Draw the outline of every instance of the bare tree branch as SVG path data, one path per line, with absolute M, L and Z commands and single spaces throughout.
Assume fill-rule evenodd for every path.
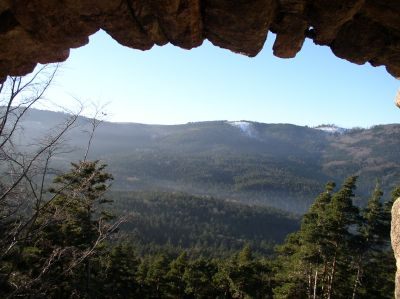
M 0 197 L 0 201 L 4 199 L 21 181 L 24 178 L 34 162 L 46 151 L 56 144 L 60 139 L 70 128 L 75 122 L 78 117 L 78 115 L 74 115 L 71 119 L 61 131 L 57 133 L 55 137 L 51 140 L 45 146 L 38 150 L 36 154 L 33 157 L 27 164 L 23 171 L 15 181 Z
M 93 116 L 90 120 L 90 128 L 88 132 L 89 133 L 89 137 L 83 160 L 84 162 L 88 160 L 87 159 L 89 152 L 91 148 L 92 141 L 94 137 L 94 134 L 97 128 L 103 121 L 103 117 L 107 116 L 105 115 L 107 114 L 102 111 L 104 109 L 106 105 L 98 106 L 100 105 L 92 104 L 94 108 L 94 112 Z

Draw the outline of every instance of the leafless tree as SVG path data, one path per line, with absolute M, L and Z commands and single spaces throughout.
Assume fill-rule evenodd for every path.
M 0 241 L 3 249 L 1 254 L 6 254 L 17 242 L 21 235 L 35 218 L 32 214 L 29 220 L 25 219 L 27 209 L 40 206 L 43 199 L 44 190 L 50 159 L 58 150 L 65 134 L 74 124 L 78 117 L 79 112 L 68 117 L 58 128 L 51 130 L 49 134 L 29 145 L 23 145 L 16 141 L 17 134 L 21 136 L 20 123 L 31 107 L 43 99 L 45 93 L 53 81 L 59 65 L 44 65 L 28 77 L 10 77 L 0 85 L 0 169 L 2 179 L 0 183 L 0 221 L 15 221 L 12 231 L 7 231 L 8 238 L 3 237 Z
M 75 127 L 83 106 L 80 102 L 77 111 L 67 114 L 65 120 L 56 128 L 51 128 L 48 134 L 39 140 L 31 141 L 27 144 L 21 144 L 22 129 L 21 123 L 31 107 L 44 99 L 45 93 L 49 88 L 59 67 L 58 65 L 44 65 L 31 75 L 27 77 L 10 77 L 4 82 L 0 84 L 0 261 L 15 248 L 28 241 L 36 235 L 54 220 L 50 218 L 37 225 L 37 220 L 40 215 L 45 212 L 57 195 L 62 193 L 65 186 L 50 194 L 46 193 L 46 184 L 50 175 L 50 162 L 54 156 L 65 150 L 64 138 L 68 131 Z M 68 248 L 56 247 L 48 258 L 43 264 L 42 270 L 37 276 L 20 283 L 14 283 L 14 291 L 8 295 L 12 297 L 27 290 L 34 284 L 40 281 L 41 277 L 51 269 L 52 265 L 64 255 L 74 256 L 67 267 L 68 271 L 72 271 L 75 267 L 93 255 L 100 243 L 113 233 L 125 219 L 119 218 L 109 225 L 99 221 L 98 237 L 90 248 L 80 251 L 75 248 Z M 88 163 L 87 160 L 95 131 L 101 122 L 100 118 L 105 115 L 96 107 L 95 114 L 90 120 L 89 137 L 82 163 Z M 9 269 L 5 275 L 11 276 L 13 269 Z M 0 262 L 0 275 L 2 271 Z
M 106 105 L 101 105 L 93 103 L 92 106 L 93 109 L 92 116 L 89 120 L 89 128 L 84 132 L 88 133 L 88 142 L 85 151 L 83 161 L 87 161 L 87 160 L 94 136 L 95 132 L 98 127 L 103 121 L 104 118 L 107 114 L 103 111 Z

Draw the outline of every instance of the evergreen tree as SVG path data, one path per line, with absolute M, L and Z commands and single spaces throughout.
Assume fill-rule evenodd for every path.
M 39 216 L 35 221 L 34 229 L 38 231 L 35 238 L 22 248 L 22 264 L 30 265 L 29 276 L 31 281 L 28 285 L 32 293 L 37 292 L 41 294 L 46 294 L 50 297 L 70 296 L 91 297 L 97 292 L 95 275 L 92 271 L 92 264 L 98 264 L 100 253 L 104 248 L 103 242 L 112 230 L 112 225 L 108 223 L 112 218 L 111 214 L 105 211 L 101 206 L 108 201 L 104 198 L 104 194 L 108 187 L 108 182 L 112 179 L 111 175 L 104 171 L 106 166 L 95 162 L 85 162 L 72 165 L 71 171 L 56 177 L 54 181 L 55 186 L 49 190 L 54 196 L 41 206 Z
M 190 262 L 187 267 L 183 277 L 186 284 L 186 294 L 191 298 L 215 298 L 218 296 L 219 292 L 218 288 L 212 284 L 213 278 L 217 272 L 218 269 L 215 263 L 211 261 L 204 258 L 199 258 Z
M 101 295 L 107 298 L 134 298 L 139 288 L 136 278 L 136 274 L 139 262 L 135 255 L 131 244 L 126 243 L 122 243 L 117 245 L 102 259 L 101 270 Z
M 216 261 L 217 265 L 217 271 L 213 277 L 213 281 L 214 285 L 218 288 L 218 293 L 221 295 L 218 297 L 226 299 L 228 298 L 232 298 L 232 293 L 231 288 L 232 282 L 230 277 L 229 276 L 231 261 L 229 260 L 222 260 L 222 259 Z
M 186 252 L 184 250 L 177 258 L 171 262 L 169 270 L 167 274 L 167 278 L 169 285 L 170 294 L 175 298 L 184 298 L 185 294 L 185 290 L 186 286 L 183 278 L 186 268 L 188 265 L 188 257 Z
M 278 248 L 278 267 L 277 272 L 278 286 L 274 288 L 274 293 L 277 298 L 316 298 L 320 297 L 331 298 L 333 293 L 340 297 L 348 293 L 348 288 L 341 283 L 335 288 L 335 282 L 339 282 L 347 270 L 348 257 L 350 253 L 350 245 L 353 235 L 350 228 L 357 223 L 359 210 L 353 205 L 353 201 L 356 177 L 350 177 L 344 183 L 339 191 L 332 193 L 335 186 L 332 182 L 327 184 L 324 192 L 320 194 L 303 218 L 300 231 L 289 236 L 284 244 Z
M 246 245 L 234 258 L 231 263 L 230 267 L 230 271 L 229 275 L 232 283 L 231 287 L 233 295 L 236 298 L 242 299 L 247 297 L 248 298 L 255 298 L 257 290 L 257 277 L 259 273 L 256 273 L 256 264 L 253 257 L 250 246 Z
M 275 286 L 273 290 L 274 298 L 279 299 L 294 299 L 307 298 L 307 280 L 304 271 L 304 264 L 301 257 L 302 255 L 300 249 L 302 245 L 302 241 L 300 231 L 288 235 L 283 245 L 277 246 L 276 253 L 277 251 L 277 257 L 275 261 Z
M 351 250 L 351 243 L 353 240 L 353 234 L 351 230 L 359 221 L 359 210 L 353 203 L 354 193 L 357 177 L 353 176 L 346 179 L 340 190 L 333 195 L 331 202 L 328 206 L 327 215 L 327 244 L 329 244 L 330 258 L 330 273 L 328 273 L 328 281 L 326 291 L 327 298 L 330 299 L 334 294 L 338 297 L 349 297 L 349 286 L 345 282 L 349 281 L 346 279 L 348 263 L 348 259 L 353 253 Z M 334 284 L 337 282 L 341 282 L 336 285 Z
M 168 286 L 167 278 L 167 274 L 169 269 L 169 262 L 165 254 L 161 253 L 152 258 L 150 263 L 147 274 L 146 281 L 149 287 L 149 292 L 150 290 L 149 297 L 152 298 L 156 298 L 160 299 L 166 297 Z
M 278 247 L 277 253 L 276 284 L 274 290 L 275 298 L 391 298 L 393 293 L 394 261 L 389 244 L 390 218 L 389 209 L 390 203 L 382 204 L 381 199 L 383 194 L 378 185 L 375 189 L 365 208 L 360 211 L 353 203 L 356 177 L 350 177 L 344 183 L 338 192 L 333 193 L 334 185 L 330 183 L 326 186 L 326 190 L 318 196 L 308 212 L 304 215 L 300 230 L 296 233 L 289 235 L 284 244 Z
M 355 240 L 357 240 L 353 262 L 352 264 L 355 272 L 352 298 L 392 298 L 388 294 L 380 291 L 376 293 L 376 281 L 380 281 L 379 288 L 388 290 L 392 285 L 393 276 L 389 280 L 387 274 L 393 272 L 393 265 L 381 262 L 392 259 L 394 263 L 393 255 L 390 246 L 390 215 L 387 207 L 388 203 L 382 204 L 381 200 L 383 193 L 378 183 L 373 193 L 366 206 L 362 211 L 361 215 L 362 217 L 359 226 L 359 233 Z
M 326 291 L 328 283 L 329 269 L 328 265 L 330 261 L 332 254 L 331 244 L 329 238 L 329 219 L 328 214 L 331 207 L 332 193 L 336 185 L 332 182 L 328 182 L 324 192 L 319 195 L 311 206 L 309 210 L 303 217 L 300 231 L 294 234 L 288 236 L 285 243 L 278 248 L 278 263 L 279 267 L 277 275 L 279 285 L 274 290 L 276 298 L 307 298 L 316 297 L 321 293 Z
M 301 235 L 302 245 L 300 255 L 304 263 L 303 268 L 307 270 L 307 289 L 308 297 L 316 297 L 319 293 L 323 293 L 327 289 L 328 281 L 328 266 L 332 253 L 329 227 L 330 227 L 329 209 L 332 207 L 332 193 L 335 187 L 335 183 L 331 182 L 328 182 L 325 187 L 325 191 L 319 195 L 311 206 L 308 213 L 303 216 L 301 228 Z
M 138 298 L 147 298 L 149 295 L 150 291 L 150 287 L 147 280 L 147 274 L 149 270 L 150 260 L 151 256 L 147 256 L 147 257 L 141 259 L 140 263 L 138 266 L 136 274 L 136 280 L 138 284 L 138 290 L 137 295 L 138 293 Z

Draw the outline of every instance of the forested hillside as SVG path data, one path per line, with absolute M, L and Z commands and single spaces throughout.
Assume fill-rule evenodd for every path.
M 7 221 L 1 221 L 0 296 L 6 298 L 222 298 L 230 299 L 251 298 L 345 298 L 386 299 L 393 298 L 395 262 L 389 243 L 390 219 L 390 209 L 394 199 L 400 195 L 400 188 L 395 189 L 392 196 L 383 201 L 383 194 L 378 184 L 367 200 L 367 206 L 359 209 L 354 203 L 357 177 L 348 177 L 338 189 L 333 182 L 329 182 L 302 218 L 300 229 L 288 235 L 284 243 L 273 253 L 266 255 L 259 251 L 255 255 L 250 245 L 244 243 L 241 250 L 223 252 L 227 247 L 218 247 L 219 255 L 212 254 L 216 241 L 204 242 L 227 223 L 232 228 L 219 230 L 235 239 L 238 235 L 257 236 L 268 239 L 264 230 L 271 232 L 279 224 L 275 221 L 286 217 L 272 214 L 267 219 L 263 219 L 270 211 L 260 211 L 258 207 L 235 207 L 208 199 L 193 198 L 179 199 L 185 195 L 106 194 L 113 176 L 106 172 L 106 167 L 98 162 L 85 161 L 73 165 L 69 171 L 56 177 L 49 191 L 51 197 L 43 202 L 39 202 L 33 218 L 24 219 L 23 215 L 7 215 Z M 189 243 L 176 246 L 173 242 L 177 241 L 187 242 L 180 233 L 189 233 L 188 240 L 195 234 L 202 233 L 199 237 L 204 248 Z M 161 246 L 152 246 L 165 236 L 164 232 L 171 229 L 176 231 L 169 231 L 171 241 Z M 225 212 L 233 215 L 221 215 L 219 220 L 202 221 L 212 213 L 221 214 Z M 126 217 L 123 209 L 128 206 L 136 209 L 131 217 Z M 137 232 L 148 238 L 138 248 Z M 171 201 L 177 206 L 177 210 L 169 209 L 163 201 Z M 199 202 L 199 211 L 192 210 L 191 201 Z M 249 231 L 246 225 L 247 220 L 254 227 Z M 15 235 L 15 231 L 19 232 L 18 239 L 9 238 Z M 143 245 L 153 239 L 148 248 Z M 142 224 L 152 226 L 148 230 Z M 151 233 L 160 230 L 160 235 Z M 178 219 L 189 216 L 188 220 Z M 21 222 L 26 227 L 21 230 Z
M 311 199 L 323 190 L 325 182 L 329 180 L 340 180 L 344 177 L 355 175 L 359 176 L 358 191 L 361 195 L 369 194 L 376 181 L 380 180 L 383 191 L 388 192 L 400 181 L 400 158 L 397 153 L 400 146 L 400 125 L 382 125 L 368 129 L 332 130 L 328 131 L 286 124 L 267 124 L 251 122 L 238 122 L 216 121 L 170 126 L 104 122 L 97 128 L 89 157 L 106 161 L 115 178 L 113 190 L 137 191 L 141 190 L 178 191 L 199 195 L 205 195 L 270 206 L 297 213 L 304 213 L 311 203 Z M 64 114 L 46 111 L 32 110 L 22 123 L 25 138 L 34 138 L 61 121 Z M 66 170 L 69 162 L 80 158 L 87 141 L 88 119 L 79 118 L 77 122 L 80 127 L 68 133 L 68 143 L 72 152 L 56 159 L 58 166 L 63 165 Z
M 277 210 L 265 207 L 250 206 L 243 204 L 220 199 L 200 197 L 177 193 L 142 192 L 110 192 L 109 197 L 113 199 L 113 207 L 116 214 L 131 214 L 130 220 L 120 228 L 133 242 L 138 250 L 142 252 L 157 252 L 160 248 L 169 249 L 173 252 L 180 250 L 189 250 L 193 255 L 225 256 L 238 250 L 247 244 L 251 246 L 253 250 L 259 254 L 270 255 L 273 251 L 274 246 L 282 242 L 287 234 L 294 232 L 299 226 L 299 219 Z

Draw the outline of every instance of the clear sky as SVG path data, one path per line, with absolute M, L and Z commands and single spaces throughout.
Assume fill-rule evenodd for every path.
M 313 126 L 324 123 L 332 123 L 345 127 L 361 126 L 365 127 L 380 124 L 400 122 L 400 110 L 395 107 L 394 98 L 400 85 L 400 81 L 390 76 L 383 67 L 375 68 L 368 65 L 359 66 L 335 57 L 328 47 L 315 46 L 310 40 L 306 41 L 301 52 L 293 59 L 288 60 L 277 58 L 272 55 L 272 46 L 275 37 L 270 33 L 264 48 L 256 58 L 249 58 L 214 46 L 206 40 L 201 47 L 187 51 L 171 45 L 159 47 L 144 52 L 121 46 L 105 33 L 101 31 L 90 37 L 89 45 L 71 51 L 69 59 L 65 62 L 47 96 L 62 106 L 76 106 L 73 96 L 87 103 L 94 102 L 100 105 L 107 103 L 108 120 L 156 124 L 178 124 L 194 121 L 221 120 L 248 120 L 269 123 L 288 123 Z

